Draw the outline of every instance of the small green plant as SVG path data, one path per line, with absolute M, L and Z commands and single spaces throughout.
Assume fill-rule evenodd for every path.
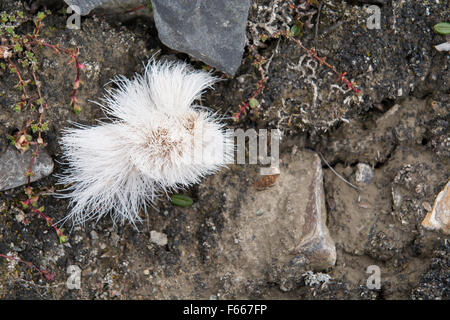
M 188 207 L 192 206 L 193 202 L 193 201 L 190 197 L 180 194 L 176 194 L 171 196 L 171 200 L 172 204 L 173 204 L 180 207 Z
M 242 101 L 238 106 L 239 110 L 233 115 L 233 119 L 237 121 L 250 110 L 256 115 L 259 114 L 258 109 L 261 105 L 257 98 L 263 91 L 268 78 L 266 74 L 269 64 L 267 60 L 258 53 L 258 46 L 270 39 L 276 39 L 283 38 L 293 42 L 302 50 L 319 63 L 319 65 L 327 67 L 337 76 L 338 80 L 346 85 L 348 89 L 352 91 L 358 96 L 362 95 L 362 91 L 357 88 L 355 84 L 347 79 L 347 72 L 339 72 L 336 67 L 326 62 L 326 57 L 320 57 L 317 51 L 313 48 L 308 49 L 300 39 L 302 36 L 303 27 L 310 25 L 311 20 L 316 11 L 312 9 L 312 6 L 318 7 L 320 3 L 316 0 L 301 0 L 298 6 L 292 1 L 279 2 L 278 7 L 285 5 L 293 12 L 292 20 L 294 23 L 288 28 L 277 29 L 271 26 L 265 26 L 266 32 L 259 35 L 258 41 L 249 46 L 249 53 L 251 54 L 252 64 L 258 71 L 260 77 L 252 94 L 246 101 Z M 300 21 L 304 17 L 308 19 L 304 21 Z
M 10 262 L 22 263 L 28 266 L 28 267 L 37 271 L 41 277 L 43 277 L 48 281 L 53 281 L 55 277 L 55 274 L 48 271 L 44 269 L 41 269 L 37 267 L 32 263 L 31 262 L 20 259 L 15 252 L 12 252 L 5 255 L 6 254 L 0 254 L 0 257 L 7 259 Z
M 19 99 L 13 106 L 13 110 L 19 113 L 26 112 L 30 113 L 29 119 L 26 123 L 24 128 L 13 135 L 7 135 L 9 142 L 23 153 L 31 149 L 32 155 L 28 169 L 24 174 L 27 178 L 27 185 L 25 189 L 26 200 L 21 202 L 24 208 L 44 219 L 55 230 L 61 244 L 68 240 L 63 233 L 63 229 L 56 227 L 50 218 L 44 214 L 44 207 L 38 205 L 39 195 L 34 192 L 31 186 L 31 177 L 35 175 L 33 171 L 33 166 L 38 156 L 40 148 L 45 147 L 44 135 L 49 129 L 49 124 L 45 120 L 45 113 L 48 105 L 41 91 L 42 82 L 39 78 L 39 63 L 37 57 L 37 50 L 44 48 L 50 48 L 58 54 L 63 54 L 69 57 L 69 64 L 75 64 L 76 74 L 71 97 L 70 105 L 75 113 L 81 112 L 81 108 L 76 97 L 77 91 L 80 85 L 80 75 L 85 66 L 78 61 L 79 48 L 71 49 L 65 48 L 58 44 L 54 45 L 47 42 L 40 37 L 40 30 L 44 26 L 43 21 L 50 11 L 40 12 L 34 17 L 27 17 L 21 10 L 11 14 L 4 12 L 0 14 L 0 70 L 8 70 L 17 76 L 18 82 L 15 87 L 21 92 Z M 16 33 L 17 27 L 28 21 L 33 21 L 35 26 L 32 33 L 22 34 Z
M 449 35 L 450 33 L 450 23 L 446 22 L 440 22 L 433 27 L 436 33 L 443 35 Z

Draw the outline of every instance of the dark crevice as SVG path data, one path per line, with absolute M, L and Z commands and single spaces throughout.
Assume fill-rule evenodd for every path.
M 386 156 L 385 160 L 383 161 L 379 161 L 375 163 L 374 167 L 375 169 L 379 169 L 383 167 L 384 165 L 388 163 L 398 146 L 398 144 L 394 144 L 393 146 Z

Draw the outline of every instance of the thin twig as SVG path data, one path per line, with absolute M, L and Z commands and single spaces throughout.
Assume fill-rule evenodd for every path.
M 320 20 L 320 16 L 322 5 L 323 4 L 319 3 L 319 7 L 318 10 L 316 23 L 315 27 L 315 31 L 314 46 L 317 51 L 317 41 L 319 29 Z
M 22 263 L 35 270 L 48 281 L 53 281 L 55 276 L 54 274 L 44 269 L 41 269 L 37 267 L 33 264 L 31 262 L 25 261 L 19 258 L 12 255 L 11 256 L 2 254 L 0 254 L 0 257 L 2 257 L 8 260 L 14 260 L 20 263 Z
M 344 178 L 331 167 L 331 166 L 326 160 L 321 153 L 318 153 L 321 158 L 333 173 L 336 175 L 343 181 L 353 188 L 359 191 L 360 189 L 356 186 L 351 183 Z

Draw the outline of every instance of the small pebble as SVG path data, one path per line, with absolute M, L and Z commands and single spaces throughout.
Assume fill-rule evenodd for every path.
M 358 183 L 361 183 L 370 184 L 374 177 L 374 173 L 371 167 L 371 166 L 368 165 L 364 163 L 358 163 L 356 167 L 357 167 L 355 175 L 355 178 Z
M 163 233 L 158 232 L 153 230 L 150 234 L 151 242 L 161 246 L 163 246 L 167 245 L 168 241 L 167 235 Z
M 422 205 L 423 208 L 428 212 L 432 210 L 432 209 L 431 205 L 427 202 L 423 202 Z
M 98 235 L 96 231 L 92 230 L 90 233 L 91 238 L 92 240 L 96 240 L 98 239 Z

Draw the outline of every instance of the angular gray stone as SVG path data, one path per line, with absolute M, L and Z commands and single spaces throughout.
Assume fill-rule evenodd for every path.
M 112 0 L 65 0 L 66 3 L 70 6 L 78 6 L 80 9 L 80 15 L 86 15 L 93 9 L 107 2 L 109 2 Z
M 152 0 L 155 21 L 160 40 L 167 46 L 178 51 L 187 53 L 211 66 L 229 74 L 234 75 L 241 63 L 242 56 L 244 51 L 246 26 L 250 1 L 246 0 Z
M 6 151 L 0 155 L 0 191 L 6 190 L 23 185 L 27 183 L 27 178 L 25 174 L 29 167 L 32 155 L 30 151 L 25 152 L 23 155 L 13 147 L 8 147 Z M 31 177 L 31 183 L 51 174 L 53 170 L 54 164 L 50 156 L 41 149 L 38 157 L 35 161 L 32 169 L 35 175 Z

